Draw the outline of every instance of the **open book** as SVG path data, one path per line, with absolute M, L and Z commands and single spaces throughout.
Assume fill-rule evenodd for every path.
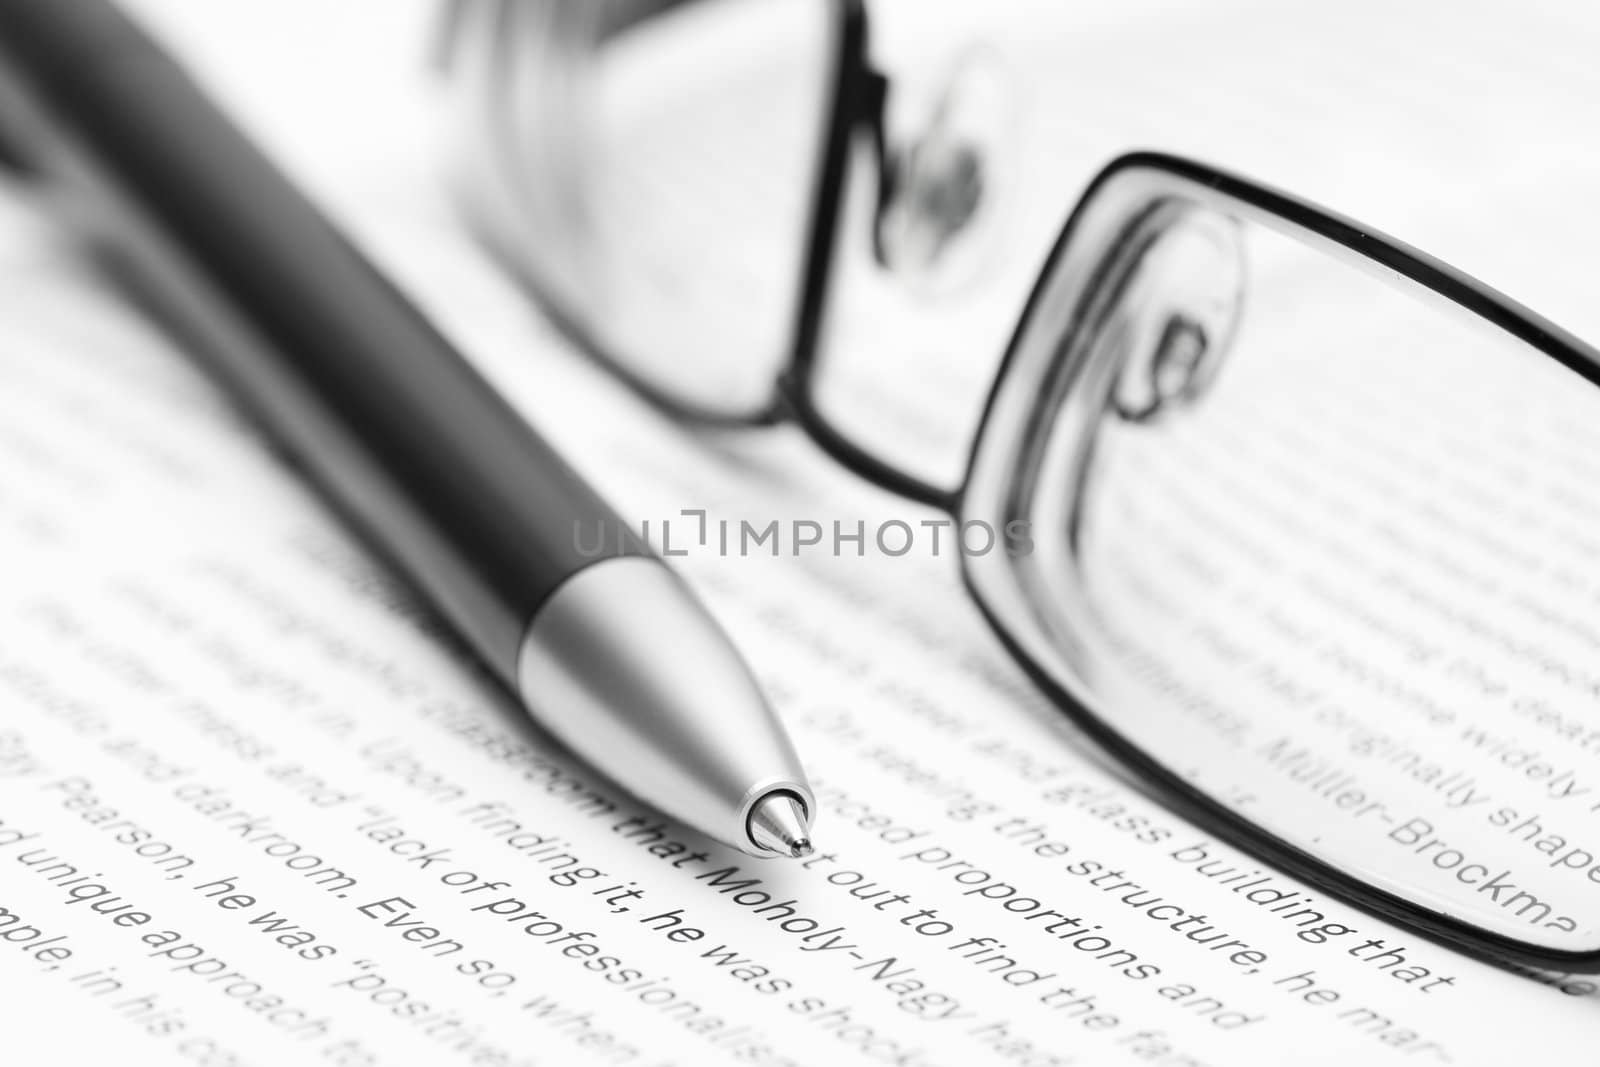
M 928 517 L 849 481 L 789 431 L 696 436 L 653 412 L 566 346 L 469 242 L 441 190 L 424 125 L 423 3 L 320 3 L 140 5 L 245 119 L 626 514 L 672 527 L 680 565 L 749 655 L 790 726 L 818 788 L 817 854 L 804 862 L 754 861 L 662 819 L 543 737 L 412 598 L 374 564 L 170 342 L 102 287 L 20 196 L 0 201 L 0 783 L 0 1047 L 7 1063 L 604 1065 L 1068 1065 L 1492 1064 L 1589 1056 L 1600 1035 L 1595 977 L 1515 973 L 1472 960 L 1265 870 L 1148 799 L 1072 737 L 995 643 L 960 589 L 952 555 L 723 554 L 698 521 L 917 520 Z M 1600 219 L 1566 221 L 1588 207 L 1578 118 L 1597 88 L 1584 63 L 1600 33 L 1559 6 L 1515 32 L 1462 11 L 1285 14 L 1278 5 L 1238 5 L 1224 17 L 1154 4 L 1090 13 L 1051 40 L 1061 57 L 1029 104 L 1053 162 L 1022 181 L 1059 194 L 1019 224 L 1023 275 L 1094 167 L 1133 143 L 1190 151 L 1308 193 L 1435 249 L 1593 336 L 1600 319 L 1552 256 L 1600 237 Z M 1318 921 L 1287 924 L 1247 896 L 1267 880 L 1312 902 Z M 974 364 L 998 358 L 1005 323 L 973 330 Z M 1522 212 L 1498 230 L 1476 212 L 1487 202 Z

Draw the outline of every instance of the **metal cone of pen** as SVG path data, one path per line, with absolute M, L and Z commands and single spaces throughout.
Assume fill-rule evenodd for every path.
M 599 561 L 573 575 L 541 606 L 523 640 L 517 688 L 539 722 L 580 755 L 669 814 L 752 854 L 804 855 L 810 851 L 808 818 L 813 798 L 797 756 L 751 672 L 722 631 L 673 571 L 652 556 L 626 555 Z

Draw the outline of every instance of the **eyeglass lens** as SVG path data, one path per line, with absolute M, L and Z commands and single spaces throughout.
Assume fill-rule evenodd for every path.
M 1172 771 L 1293 846 L 1420 905 L 1516 940 L 1567 950 L 1600 947 L 1600 790 L 1596 605 L 1600 605 L 1600 391 L 1544 354 L 1454 307 L 1278 228 L 1193 206 L 1146 219 L 1104 274 L 1090 328 L 1071 339 L 1078 369 L 1057 397 L 1035 464 L 1033 598 L 1098 715 Z M 1169 861 L 1241 886 L 1250 901 L 1300 923 L 1317 914 L 1313 894 L 1196 847 L 1170 851 Z
M 770 404 L 776 376 L 790 355 L 815 168 L 828 100 L 832 25 L 827 6 L 806 0 L 696 0 L 653 13 L 600 42 L 587 71 L 587 216 L 596 274 L 591 280 L 589 328 L 612 356 L 672 398 L 717 415 L 750 416 Z

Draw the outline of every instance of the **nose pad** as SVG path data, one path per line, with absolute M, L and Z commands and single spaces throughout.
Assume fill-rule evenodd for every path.
M 914 96 L 892 119 L 883 161 L 882 186 L 874 228 L 874 249 L 878 262 L 915 292 L 943 296 L 975 279 L 1003 232 L 1004 208 L 1015 167 L 1015 94 L 1007 68 L 996 53 L 976 46 L 949 62 L 929 93 L 895 82 L 895 96 Z
M 1174 409 L 1197 401 L 1215 380 L 1237 330 L 1243 302 L 1247 265 L 1238 225 L 1229 217 L 1188 209 L 1166 221 L 1127 267 L 1127 274 L 1103 328 L 1121 365 L 1111 390 L 1110 406 L 1124 421 L 1147 422 L 1164 416 Z

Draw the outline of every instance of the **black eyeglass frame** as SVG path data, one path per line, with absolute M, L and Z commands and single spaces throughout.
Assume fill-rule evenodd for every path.
M 893 80 L 873 67 L 869 57 L 869 19 L 862 0 L 828 0 L 833 38 L 828 98 L 804 241 L 790 353 L 775 377 L 771 401 L 753 414 L 735 415 L 700 408 L 653 386 L 600 344 L 551 296 L 536 289 L 532 294 L 562 331 L 653 405 L 704 426 L 768 426 L 794 421 L 832 458 L 860 477 L 892 493 L 965 520 L 971 517 L 977 468 L 992 446 L 997 407 L 1037 322 L 1057 297 L 1057 279 L 1089 211 L 1108 188 L 1137 172 L 1147 172 L 1234 203 L 1412 284 L 1528 345 L 1600 387 L 1600 352 L 1488 286 L 1392 238 L 1299 198 L 1187 159 L 1154 152 L 1124 154 L 1103 168 L 1083 192 L 1041 269 L 998 368 L 967 458 L 964 476 L 954 488 L 938 487 L 880 458 L 832 423 L 815 396 L 818 359 L 842 227 L 842 210 L 852 162 L 864 139 L 876 159 L 879 203 L 893 194 L 884 119 Z M 1070 721 L 1177 814 L 1250 855 L 1326 892 L 1448 945 L 1497 962 L 1600 974 L 1600 950 L 1563 950 L 1516 940 L 1384 890 L 1307 852 L 1223 804 L 1144 751 L 1080 697 L 1018 638 L 1017 625 L 994 600 L 992 580 L 973 571 L 986 557 L 964 556 L 962 580 L 1002 645 Z M 467 0 L 451 0 L 452 22 Z
M 975 490 L 1001 494 L 995 475 L 977 468 L 1008 461 L 984 455 L 996 426 L 1012 426 L 1013 464 L 1037 433 L 1027 418 L 997 411 L 1029 347 L 1061 348 L 1059 326 L 1046 326 L 1043 340 L 1036 339 L 1041 315 L 1066 321 L 1069 334 L 1085 309 L 1080 302 L 1061 308 L 1062 269 L 1075 250 L 1097 264 L 1107 257 L 1080 249 L 1086 218 L 1115 187 L 1141 175 L 1155 176 L 1166 197 L 1224 201 L 1387 275 L 1392 285 L 1398 278 L 1552 359 L 1592 385 L 1600 386 L 1600 350 L 1460 271 L 1379 232 L 1302 199 L 1188 159 L 1150 151 L 1117 157 L 1090 182 L 1047 258 L 996 375 L 960 490 L 956 515 L 1003 523 L 1022 503 L 1012 495 L 982 503 L 973 500 Z M 1378 887 L 1311 854 L 1222 803 L 1149 754 L 1091 706 L 1020 640 L 1016 611 L 996 602 L 994 572 L 981 575 L 977 569 L 1010 565 L 970 555 L 964 558 L 963 579 L 999 640 L 1069 719 L 1179 814 L 1232 845 L 1324 891 L 1449 945 L 1495 961 L 1586 973 L 1600 973 L 1600 950 L 1561 950 L 1504 936 Z M 1035 414 L 1042 414 L 1050 402 L 1031 378 L 1020 386 Z M 1117 217 L 1126 223 L 1153 204 L 1151 199 L 1133 199 Z M 1069 370 L 1057 364 L 1050 372 L 1059 375 Z

